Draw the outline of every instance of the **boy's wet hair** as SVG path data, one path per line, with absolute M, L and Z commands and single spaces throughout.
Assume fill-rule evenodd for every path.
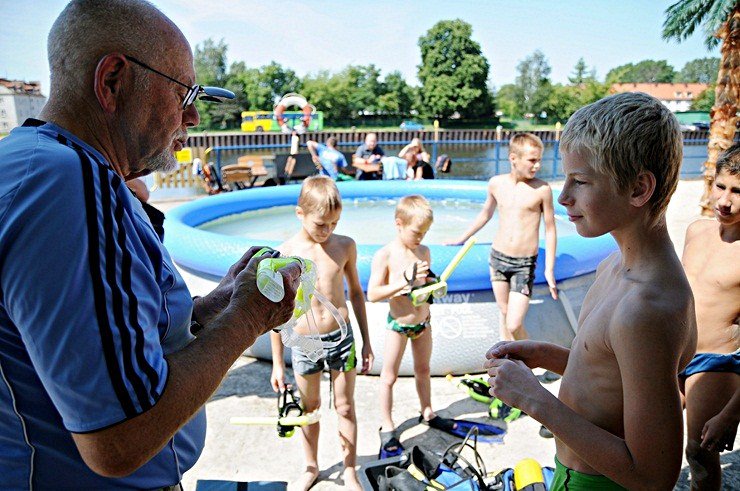
M 330 137 L 325 141 L 325 145 L 329 147 L 336 147 L 337 143 L 337 139 L 334 137 Z
M 643 93 L 628 92 L 609 96 L 579 109 L 569 119 L 560 139 L 560 148 L 567 153 L 583 152 L 591 167 L 597 172 L 609 177 L 620 192 L 626 192 L 635 182 L 640 173 L 648 171 L 655 175 L 656 185 L 649 202 L 653 225 L 663 217 L 669 201 L 677 186 L 683 154 L 682 134 L 678 120 L 658 99 Z
M 414 223 L 421 223 L 423 224 L 432 223 L 433 219 L 433 212 L 431 206 L 425 197 L 418 195 L 409 195 L 400 199 L 395 210 L 395 218 L 399 220 L 404 225 L 408 225 Z
M 298 199 L 298 206 L 300 206 L 304 213 L 316 213 L 320 215 L 324 215 L 337 210 L 341 210 L 342 206 L 341 196 L 333 179 L 326 176 L 313 176 L 304 180 L 301 189 Z
M 544 150 L 544 146 L 542 140 L 536 135 L 532 133 L 520 133 L 515 135 L 510 139 L 509 146 L 509 153 L 518 154 L 527 145 L 538 148 L 542 151 Z
M 733 176 L 740 175 L 740 143 L 735 143 L 720 156 L 716 164 L 716 175 L 724 171 Z

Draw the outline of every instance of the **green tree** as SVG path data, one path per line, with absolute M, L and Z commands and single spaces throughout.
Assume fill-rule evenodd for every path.
M 710 57 L 706 58 L 701 58 L 692 60 L 686 63 L 682 69 L 677 75 L 676 82 L 691 83 L 704 83 L 711 84 L 716 82 L 719 68 L 720 59 L 716 57 Z
M 518 74 L 516 78 L 515 83 L 517 90 L 516 94 L 518 98 L 517 102 L 521 112 L 525 114 L 538 114 L 543 110 L 547 100 L 549 99 L 552 88 L 549 78 L 551 69 L 544 55 L 541 51 L 537 50 L 534 53 L 518 63 L 517 68 Z
M 517 118 L 522 116 L 523 112 L 519 106 L 519 102 L 521 99 L 518 86 L 514 84 L 505 84 L 496 91 L 495 96 L 496 107 L 505 115 L 510 118 Z
M 210 85 L 223 86 L 226 79 L 226 53 L 228 48 L 223 39 L 217 43 L 210 38 L 195 47 L 194 56 L 194 65 L 198 82 L 204 85 Z M 200 127 L 209 128 L 225 127 L 229 123 L 228 112 L 224 112 L 223 108 L 218 108 L 216 104 L 204 103 L 196 100 L 196 107 L 200 114 L 201 120 Z
M 275 104 L 284 94 L 292 92 L 300 92 L 302 84 L 300 79 L 293 70 L 285 68 L 274 61 L 257 69 L 253 68 L 244 70 L 239 76 L 243 84 L 249 110 L 272 110 Z
M 700 93 L 692 102 L 690 108 L 692 110 L 699 111 L 703 111 L 710 112 L 715 102 L 715 86 L 716 85 L 712 84 L 705 90 Z
M 574 68 L 573 73 L 569 78 L 570 83 L 575 85 L 579 85 L 589 80 L 595 80 L 595 69 L 589 70 L 587 66 L 583 57 L 580 57 Z
M 634 64 L 630 63 L 616 67 L 609 71 L 606 76 L 606 82 L 610 85 L 614 83 L 669 83 L 673 82 L 676 75 L 674 68 L 668 64 L 666 60 L 644 60 Z
M 700 2 L 693 0 L 679 0 L 666 10 L 666 19 L 663 25 L 663 38 L 674 39 L 680 42 L 690 36 L 701 24 L 705 35 L 705 43 L 708 48 L 716 47 L 721 41 L 721 60 L 719 65 L 708 147 L 708 158 L 704 165 L 705 190 L 700 202 L 704 215 L 712 215 L 711 191 L 714 178 L 716 161 L 720 153 L 730 147 L 734 140 L 740 94 L 740 3 L 736 0 L 707 0 Z
M 399 71 L 395 71 L 387 74 L 382 84 L 382 93 L 378 98 L 377 103 L 378 111 L 385 114 L 402 115 L 409 115 L 412 109 L 414 101 L 414 94 L 413 90 L 407 83 Z
M 422 64 L 418 66 L 418 77 L 422 84 L 421 91 L 421 111 L 429 116 L 448 118 L 457 112 L 463 119 L 490 116 L 493 109 L 491 94 L 486 85 L 490 65 L 482 53 L 479 43 L 472 40 L 472 26 L 460 19 L 439 21 L 417 41 L 421 51 Z

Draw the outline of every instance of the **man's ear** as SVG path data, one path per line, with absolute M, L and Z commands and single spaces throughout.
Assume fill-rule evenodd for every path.
M 126 69 L 128 65 L 125 58 L 122 54 L 108 54 L 99 61 L 94 74 L 94 92 L 97 100 L 103 110 L 107 113 L 112 113 L 116 111 L 123 81 L 127 71 Z
M 655 191 L 656 185 L 656 179 L 653 173 L 648 171 L 643 171 L 638 176 L 633 186 L 630 198 L 630 203 L 636 207 L 642 207 L 649 201 Z

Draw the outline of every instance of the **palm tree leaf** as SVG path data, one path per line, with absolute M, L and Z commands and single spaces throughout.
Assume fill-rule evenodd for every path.
M 702 22 L 705 16 L 714 4 L 705 0 L 680 0 L 667 8 L 665 12 L 666 16 L 663 26 L 663 39 L 675 38 L 679 42 L 689 37 Z

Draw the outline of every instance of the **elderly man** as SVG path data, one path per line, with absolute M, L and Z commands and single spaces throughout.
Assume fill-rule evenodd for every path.
M 52 26 L 48 41 L 51 81 L 50 99 L 37 121 L 31 119 L 0 142 L 0 345 L 0 487 L 16 489 L 176 489 L 183 474 L 195 463 L 203 447 L 205 434 L 204 405 L 237 357 L 261 334 L 289 319 L 300 270 L 296 266 L 283 269 L 287 300 L 274 305 L 255 289 L 256 247 L 246 253 L 211 294 L 194 301 L 125 181 L 154 171 L 174 168 L 173 152 L 185 145 L 187 129 L 200 121 L 193 102 L 197 95 L 229 95 L 221 90 L 196 86 L 191 49 L 179 29 L 153 6 L 140 0 L 73 0 Z
M 383 150 L 377 143 L 377 135 L 374 133 L 368 133 L 365 138 L 365 142 L 358 147 L 353 157 L 353 166 L 357 169 L 357 179 L 362 180 L 377 180 L 383 178 L 381 158 L 385 155 Z

